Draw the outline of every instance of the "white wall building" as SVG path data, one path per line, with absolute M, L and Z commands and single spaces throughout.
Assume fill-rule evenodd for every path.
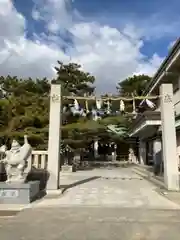
M 177 143 L 177 155 L 180 155 L 180 37 L 174 45 L 170 51 L 169 54 L 163 62 L 152 79 L 147 87 L 144 92 L 144 96 L 155 95 L 160 95 L 160 85 L 164 83 L 169 83 L 173 84 L 173 99 L 175 118 L 176 139 Z M 140 163 L 149 164 L 155 161 L 155 153 L 159 151 L 160 145 L 159 140 L 161 140 L 162 131 L 161 120 L 160 103 L 160 99 L 158 99 L 153 102 L 156 104 L 156 108 L 149 111 L 145 111 L 138 115 L 134 122 L 133 126 L 130 133 L 130 137 L 138 137 L 140 141 L 139 148 L 139 159 Z M 142 108 L 147 104 L 144 100 L 141 103 Z

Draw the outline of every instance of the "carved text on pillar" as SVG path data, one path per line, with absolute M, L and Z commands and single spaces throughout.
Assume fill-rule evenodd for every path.
M 168 94 L 166 94 L 164 98 L 164 103 L 172 103 L 172 97 Z
M 61 98 L 61 96 L 57 94 L 53 94 L 51 97 L 52 101 L 53 102 L 57 103 L 60 102 Z

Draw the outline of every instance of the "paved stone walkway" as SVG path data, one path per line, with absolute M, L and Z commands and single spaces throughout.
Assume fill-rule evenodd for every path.
M 151 210 L 128 208 L 104 208 L 100 207 L 82 208 L 47 208 L 29 209 L 23 212 L 16 217 L 15 218 L 7 219 L 0 225 L 0 239 L 5 240 L 63 240 L 122 240 L 179 240 L 180 215 L 179 211 L 167 210 Z
M 156 187 L 147 181 L 143 180 L 137 175 L 133 173 L 131 169 L 118 169 L 106 170 L 96 169 L 98 170 L 80 172 L 67 176 L 62 176 L 64 183 L 72 184 L 79 181 L 84 183 L 68 189 L 62 197 L 51 198 L 47 198 L 31 205 L 31 208 L 25 209 L 15 217 L 2 219 L 0 217 L 0 239 L 7 240 L 18 240 L 22 239 L 27 240 L 37 240 L 41 239 L 46 240 L 102 240 L 117 240 L 179 240 L 180 212 L 180 206 L 165 198 L 156 192 Z
M 64 178 L 64 183 L 69 182 L 70 184 L 79 180 L 81 182 L 86 181 L 86 182 L 73 187 L 66 190 L 64 194 L 60 198 L 56 199 L 47 199 L 39 202 L 35 207 L 40 207 L 56 205 L 61 207 L 90 206 L 125 207 L 149 208 L 168 209 L 180 209 L 179 205 L 172 202 L 157 193 L 155 186 L 149 182 L 143 179 L 133 172 L 131 168 L 125 169 L 127 168 L 118 169 L 106 170 L 108 169 L 96 169 L 92 171 L 77 172 L 71 175 L 66 176 L 67 181 L 65 181 L 65 175 Z

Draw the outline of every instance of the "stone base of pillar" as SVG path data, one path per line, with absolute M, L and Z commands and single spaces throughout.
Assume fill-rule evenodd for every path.
M 63 189 L 59 189 L 57 190 L 46 190 L 46 194 L 49 196 L 56 197 L 54 196 L 59 196 L 63 193 Z

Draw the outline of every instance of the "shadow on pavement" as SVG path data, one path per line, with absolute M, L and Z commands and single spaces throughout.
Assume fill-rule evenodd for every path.
M 93 177 L 88 178 L 78 181 L 77 181 L 73 183 L 65 185 L 60 185 L 60 189 L 62 189 L 62 193 L 64 193 L 67 189 L 75 187 L 75 186 L 83 184 L 88 182 L 91 181 L 101 178 L 100 176 L 95 176 Z

